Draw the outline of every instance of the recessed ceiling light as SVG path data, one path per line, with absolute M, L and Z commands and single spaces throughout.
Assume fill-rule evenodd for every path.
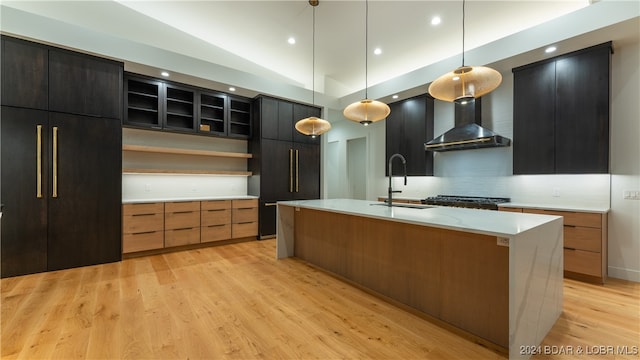
M 398 97 L 397 93 L 396 95 L 393 95 L 392 97 L 393 99 L 397 99 Z
M 383 51 L 379 48 L 375 48 L 374 50 L 374 54 L 376 55 L 380 55 L 382 52 Z
M 441 22 L 441 18 L 438 16 L 434 16 L 431 20 L 431 25 L 435 26 L 440 24 Z
M 556 51 L 558 49 L 554 46 L 550 46 L 545 49 L 545 53 L 551 53 Z
M 236 91 L 236 88 L 234 87 L 229 87 L 229 91 L 233 91 L 232 92 Z
M 295 45 L 296 41 L 294 37 L 289 37 L 287 41 L 288 41 L 288 43 L 293 45 L 294 43 Z
M 169 77 L 170 74 L 166 71 L 162 71 L 161 74 L 163 77 Z

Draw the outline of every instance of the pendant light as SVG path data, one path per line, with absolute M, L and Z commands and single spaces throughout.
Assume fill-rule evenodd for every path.
M 326 120 L 311 116 L 297 121 L 294 128 L 299 132 L 303 134 L 314 138 L 319 135 L 325 133 L 331 129 L 331 124 Z M 313 31 L 312 48 L 313 46 L 312 55 L 312 74 L 313 78 L 312 83 L 312 102 L 315 106 L 315 7 L 319 4 L 319 0 L 309 0 L 309 4 L 313 7 Z
M 465 1 L 463 0 L 462 9 L 462 66 L 452 71 L 441 76 L 431 83 L 428 90 L 431 96 L 437 99 L 450 102 L 458 102 L 462 103 L 473 98 L 478 98 L 496 89 L 500 84 L 502 80 L 501 74 L 497 71 L 491 68 L 482 66 L 465 66 L 464 61 L 464 45 L 465 29 L 464 25 L 465 19 Z
M 365 1 L 365 99 L 359 101 L 349 105 L 344 109 L 343 114 L 347 119 L 357 122 L 366 126 L 373 122 L 385 119 L 390 113 L 390 109 L 388 105 L 382 102 L 375 100 L 368 99 L 368 72 L 368 1 Z

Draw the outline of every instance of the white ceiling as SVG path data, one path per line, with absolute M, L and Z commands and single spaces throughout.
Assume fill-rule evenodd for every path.
M 120 1 L 2 1 L 2 5 L 114 36 L 120 37 L 265 78 L 312 89 L 312 7 L 306 0 L 286 1 Z M 367 83 L 371 86 L 459 54 L 462 50 L 462 1 L 428 1 L 372 0 L 368 2 L 368 50 Z M 337 98 L 362 90 L 365 86 L 365 1 L 322 0 L 316 9 L 315 91 Z M 500 1 L 468 0 L 465 9 L 465 49 L 470 50 L 588 6 L 590 0 L 566 0 Z M 437 15 L 443 19 L 440 25 L 432 26 L 429 20 Z M 466 56 L 464 64 L 477 65 L 471 56 Z M 287 39 L 292 36 L 297 40 L 295 45 L 288 44 Z M 382 55 L 372 54 L 375 47 L 381 47 Z

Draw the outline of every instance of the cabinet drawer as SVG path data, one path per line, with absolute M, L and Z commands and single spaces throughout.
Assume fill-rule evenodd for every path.
M 222 225 L 213 225 L 209 226 L 201 227 L 201 242 L 207 242 L 224 240 L 231 239 L 232 231 L 231 224 L 226 224 Z
M 200 211 L 200 201 L 192 201 L 190 202 L 169 202 L 165 203 L 165 212 L 169 213 L 172 212 L 198 211 Z
M 229 209 L 231 208 L 231 200 L 213 200 L 211 201 L 202 201 L 201 204 L 201 210 L 203 211 L 208 210 Z
M 123 237 L 123 253 L 128 253 L 163 248 L 164 244 L 164 231 L 156 231 L 133 234 L 125 234 Z
M 196 228 L 168 230 L 165 231 L 165 247 L 170 247 L 184 245 L 192 244 L 196 244 L 200 242 L 200 228 L 198 227 Z
M 234 224 L 244 223 L 249 222 L 256 222 L 258 219 L 258 208 L 234 208 L 232 215 L 232 220 Z
M 183 212 L 165 213 L 165 230 L 177 229 L 188 228 L 200 227 L 200 211 L 195 211 L 191 212 Z
M 602 272 L 601 254 L 593 252 L 580 250 L 572 250 L 564 249 L 564 270 L 594 276 L 601 277 L 603 276 Z
M 130 234 L 153 231 L 160 230 L 164 230 L 164 214 L 160 213 L 155 214 L 150 214 L 128 215 L 123 216 L 123 234 Z
M 524 212 L 530 213 L 534 213 L 550 215 L 563 216 L 564 218 L 564 225 L 579 226 L 598 228 L 602 228 L 602 215 L 598 213 L 574 212 L 566 211 L 548 210 L 540 209 L 525 209 Z
M 164 213 L 164 203 L 137 203 L 135 204 L 123 204 L 123 215 L 130 215 L 151 214 Z
M 206 210 L 201 211 L 201 226 L 203 227 L 213 225 L 222 225 L 231 223 L 231 209 L 219 209 L 217 210 Z
M 241 199 L 237 200 L 233 200 L 232 203 L 232 207 L 235 208 L 247 208 L 258 207 L 258 199 Z
M 601 247 L 602 242 L 601 229 L 586 227 L 582 227 L 564 226 L 564 247 L 600 253 L 602 246 Z
M 258 232 L 258 222 L 249 222 L 251 223 L 233 224 L 232 227 L 232 237 L 235 238 L 249 237 L 253 236 L 257 236 Z

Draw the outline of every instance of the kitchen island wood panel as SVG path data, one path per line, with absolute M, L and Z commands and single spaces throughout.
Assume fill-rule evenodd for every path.
M 504 348 L 508 347 L 509 340 L 508 327 L 508 297 L 501 295 L 508 292 L 508 273 L 502 270 L 508 267 L 508 247 L 497 246 L 494 237 L 361 217 L 309 209 L 295 210 L 295 256 L 351 280 L 368 288 L 481 337 Z
M 522 351 L 522 347 L 539 345 L 562 312 L 562 218 L 554 216 L 442 207 L 389 207 L 376 202 L 345 199 L 278 202 L 278 229 L 276 255 L 279 259 L 292 256 L 301 258 L 387 300 L 418 311 L 436 323 L 493 348 L 507 350 L 512 359 L 528 358 L 531 354 Z

